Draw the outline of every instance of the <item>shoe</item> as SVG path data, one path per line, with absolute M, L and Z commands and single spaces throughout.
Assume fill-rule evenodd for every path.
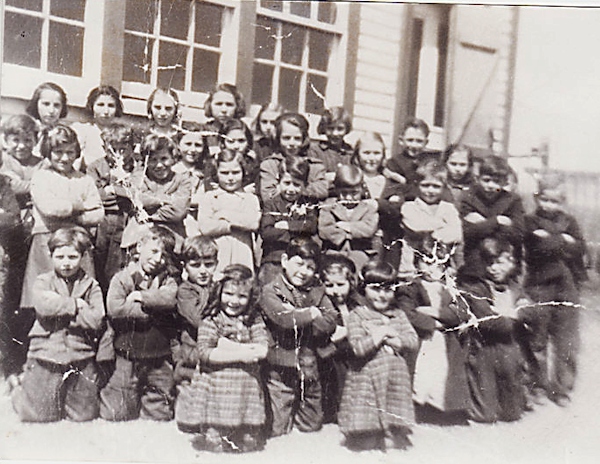
M 242 439 L 239 447 L 241 452 L 245 453 L 248 452 L 252 452 L 256 451 L 260 449 L 260 443 L 258 439 L 254 435 L 249 433 L 245 433 L 242 437 Z
M 530 396 L 529 396 L 534 405 L 541 406 L 547 405 L 549 400 L 546 391 L 540 388 L 536 388 L 531 392 Z
M 21 381 L 19 377 L 15 374 L 11 374 L 6 378 L 6 382 L 9 395 L 16 388 L 21 384 Z
M 562 408 L 566 407 L 570 404 L 570 400 L 568 396 L 564 395 L 557 395 L 552 398 L 552 401 L 557 405 Z
M 206 432 L 204 439 L 204 449 L 211 452 L 216 453 L 224 453 L 224 447 L 223 440 L 220 433 L 214 428 L 209 428 Z

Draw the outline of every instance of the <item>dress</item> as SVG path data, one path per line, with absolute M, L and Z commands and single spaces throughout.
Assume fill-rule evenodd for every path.
M 350 312 L 348 320 L 348 339 L 355 355 L 348 371 L 338 417 L 338 422 L 341 430 L 345 435 L 369 432 L 386 432 L 393 428 L 410 427 L 414 421 L 414 414 L 410 376 L 404 354 L 416 350 L 419 338 L 402 310 L 392 309 L 383 314 L 364 306 L 359 306 Z M 403 353 L 397 355 L 391 348 L 375 345 L 368 328 L 381 326 L 390 323 L 396 330 L 403 343 Z

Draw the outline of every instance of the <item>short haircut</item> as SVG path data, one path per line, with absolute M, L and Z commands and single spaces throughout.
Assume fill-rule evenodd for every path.
M 176 240 L 173 232 L 165 226 L 153 224 L 144 229 L 140 236 L 138 243 L 142 244 L 154 240 L 162 244 L 165 254 L 171 259 L 173 258 Z
M 363 168 L 360 161 L 359 154 L 363 144 L 367 142 L 375 142 L 380 144 L 382 149 L 382 161 L 378 171 L 383 171 L 385 162 L 386 154 L 386 149 L 384 140 L 380 133 L 376 132 L 366 132 L 359 137 L 355 144 L 353 154 L 353 164 Z
M 251 131 L 248 127 L 242 120 L 238 119 L 228 119 L 223 125 L 218 132 L 221 136 L 221 145 L 225 146 L 224 145 L 224 139 L 231 131 L 236 130 L 241 130 L 244 134 L 248 143 L 248 150 L 251 149 L 254 141 L 253 136 Z
M 115 117 L 119 117 L 123 116 L 123 105 L 120 96 L 119 92 L 113 87 L 109 85 L 102 85 L 93 89 L 92 89 L 88 95 L 85 109 L 89 117 L 93 119 L 94 113 L 93 107 L 99 97 L 103 95 L 107 95 L 113 98 L 115 105 L 116 110 Z
M 211 258 L 216 259 L 218 252 L 218 246 L 212 238 L 205 236 L 198 235 L 196 236 L 186 238 L 183 247 L 181 257 L 184 262 L 194 261 L 202 259 Z
M 320 274 L 321 280 L 325 280 L 328 275 L 344 274 L 349 281 L 354 284 L 356 272 L 356 267 L 353 261 L 344 255 L 337 253 L 333 254 L 329 254 L 324 256 L 320 264 Z
M 359 284 L 359 292 L 364 295 L 364 290 L 366 286 L 371 284 L 380 285 L 394 285 L 397 281 L 397 272 L 391 264 L 377 259 L 372 259 L 365 264 L 361 270 Z
M 143 140 L 141 146 L 141 154 L 143 158 L 149 157 L 155 153 L 165 150 L 169 152 L 175 159 L 178 153 L 177 146 L 173 140 L 169 137 L 153 134 L 148 134 Z
M 317 133 L 321 135 L 325 134 L 328 128 L 339 123 L 343 123 L 345 127 L 346 134 L 352 130 L 352 125 L 351 116 L 344 108 L 340 106 L 336 106 L 331 108 L 325 109 L 322 115 L 317 128 Z
M 511 170 L 506 159 L 496 155 L 492 155 L 483 159 L 479 167 L 479 176 L 489 176 L 502 182 L 506 182 Z
M 541 195 L 544 191 L 551 190 L 559 191 L 565 199 L 566 195 L 565 186 L 565 181 L 564 176 L 558 173 L 546 173 L 539 179 L 538 184 L 536 195 L 537 196 Z
M 228 149 L 222 149 L 218 154 L 215 159 L 214 165 L 217 170 L 220 164 L 223 163 L 237 161 L 241 167 L 244 177 L 248 171 L 248 167 L 245 160 L 244 155 L 235 151 Z
M 435 160 L 428 160 L 418 166 L 417 171 L 416 169 L 417 182 L 421 182 L 427 178 L 433 178 L 445 184 L 447 181 L 447 171 L 445 165 Z
M 442 158 L 445 165 L 454 153 L 463 152 L 467 153 L 467 158 L 469 167 L 472 167 L 474 163 L 474 156 L 472 150 L 468 146 L 461 144 L 450 144 L 443 153 Z
M 26 113 L 33 117 L 34 119 L 39 120 L 40 116 L 38 110 L 38 104 L 41 94 L 45 90 L 49 90 L 57 92 L 60 97 L 62 106 L 59 118 L 65 118 L 68 112 L 67 103 L 67 95 L 63 88 L 57 84 L 52 82 L 46 82 L 39 85 L 35 90 L 26 108 Z
M 260 120 L 262 116 L 265 111 L 271 111 L 275 112 L 279 115 L 283 114 L 285 111 L 283 107 L 279 104 L 270 102 L 266 104 L 262 105 L 255 119 L 252 124 L 252 128 L 257 135 L 262 136 L 266 135 L 262 131 L 260 124 Z
M 152 116 L 152 106 L 155 98 L 157 94 L 162 93 L 169 96 L 173 99 L 175 107 L 175 113 L 174 120 L 178 119 L 180 101 L 179 96 L 176 91 L 170 88 L 158 87 L 152 91 L 148 98 L 147 103 L 147 112 L 148 116 Z
M 105 145 L 111 146 L 118 143 L 123 144 L 128 144 L 133 148 L 135 144 L 135 135 L 131 126 L 119 122 L 115 122 L 102 129 L 101 133 L 101 137 Z
M 409 128 L 413 128 L 419 130 L 424 133 L 425 137 L 429 137 L 430 131 L 429 127 L 424 120 L 417 118 L 410 118 L 405 124 L 402 131 L 403 136 Z
M 77 157 L 80 157 L 81 149 L 76 132 L 69 127 L 61 124 L 58 125 L 49 130 L 47 134 L 43 137 L 40 148 L 40 152 L 44 158 L 50 158 L 51 152 L 57 147 L 61 145 L 74 144 L 76 149 Z
M 481 241 L 478 247 L 479 254 L 481 261 L 486 267 L 490 265 L 499 257 L 504 253 L 509 253 L 516 262 L 515 249 L 513 245 L 507 240 L 494 237 L 487 237 Z
M 310 168 L 309 164 L 307 160 L 300 157 L 295 156 L 291 157 L 286 157 L 283 163 L 279 163 L 279 175 L 280 181 L 286 173 L 290 175 L 293 179 L 298 180 L 306 184 L 308 183 L 308 180 Z
M 92 243 L 89 235 L 85 229 L 76 226 L 74 227 L 69 227 L 61 228 L 52 233 L 48 241 L 48 247 L 51 254 L 58 248 L 66 246 L 72 246 L 82 255 L 91 248 Z
M 243 96 L 239 91 L 235 85 L 227 83 L 217 84 L 214 90 L 209 93 L 204 105 L 204 113 L 207 118 L 212 118 L 216 117 L 212 113 L 211 105 L 215 94 L 218 92 L 225 92 L 231 94 L 234 98 L 236 108 L 233 115 L 233 118 L 238 119 L 244 117 L 246 114 L 246 105 Z
M 321 250 L 318 244 L 308 237 L 296 237 L 289 242 L 285 253 L 289 260 L 297 255 L 303 259 L 309 259 L 318 263 L 320 258 Z
M 230 264 L 222 272 L 222 277 L 212 288 L 211 293 L 210 302 L 206 312 L 206 316 L 216 316 L 221 310 L 221 297 L 224 286 L 228 283 L 232 283 L 236 285 L 244 285 L 249 287 L 249 300 L 245 312 L 240 316 L 246 326 L 251 326 L 259 315 L 259 307 L 258 303 L 260 295 L 260 287 L 251 269 L 244 265 L 240 264 Z
M 276 144 L 279 151 L 281 152 L 280 138 L 282 133 L 282 127 L 285 122 L 299 129 L 303 138 L 303 143 L 301 149 L 302 152 L 306 151 L 310 143 L 309 132 L 309 122 L 305 117 L 297 113 L 284 113 L 278 117 L 275 123 L 276 135 Z
M 359 167 L 352 165 L 339 165 L 336 170 L 334 182 L 334 188 L 337 190 L 345 189 L 362 188 L 363 184 L 363 173 Z
M 5 120 L 2 123 L 1 131 L 5 136 L 12 135 L 30 134 L 37 138 L 38 132 L 38 127 L 36 121 L 31 117 L 25 114 L 17 114 L 9 117 Z

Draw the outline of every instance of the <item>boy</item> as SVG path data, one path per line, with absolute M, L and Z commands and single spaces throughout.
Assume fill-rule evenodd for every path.
M 585 250 L 585 243 L 576 219 L 565 212 L 565 197 L 564 186 L 559 179 L 545 178 L 540 183 L 539 190 L 535 197 L 538 209 L 532 214 L 525 216 L 525 259 L 527 266 L 527 273 L 525 279 L 525 289 L 529 296 L 539 304 L 531 314 L 530 320 L 532 357 L 530 361 L 533 386 L 534 401 L 546 395 L 560 406 L 568 404 L 570 392 L 573 388 L 576 374 L 579 342 L 579 312 L 573 305 L 579 303 L 578 288 L 581 282 L 586 279 L 586 272 L 583 261 Z M 548 351 L 548 342 L 552 343 L 554 350 L 553 372 L 549 376 L 547 359 Z M 545 305 L 546 302 L 565 302 L 565 305 Z
M 171 344 L 176 334 L 176 303 L 177 283 L 169 265 L 172 258 L 175 239 L 167 228 L 152 226 L 141 236 L 136 246 L 137 259 L 115 275 L 110 284 L 107 299 L 107 312 L 114 331 L 114 346 L 116 354 L 115 371 L 102 391 L 100 415 L 106 420 L 117 421 L 131 420 L 140 417 L 148 419 L 165 421 L 173 418 L 173 370 L 171 362 Z
M 36 320 L 29 334 L 30 342 L 27 361 L 24 372 L 20 379 L 13 378 L 12 400 L 14 408 L 22 421 L 31 422 L 44 422 L 57 421 L 64 417 L 73 421 L 90 421 L 98 416 L 97 370 L 94 360 L 97 349 L 97 341 L 104 322 L 105 313 L 101 289 L 96 281 L 87 275 L 81 267 L 82 257 L 91 244 L 88 234 L 80 227 L 60 228 L 52 234 L 48 244 L 54 270 L 38 276 L 32 289 Z
M 269 350 L 267 356 L 266 381 L 271 403 L 272 421 L 272 437 L 290 433 L 294 423 L 301 432 L 310 432 L 320 430 L 323 420 L 321 385 L 317 365 L 317 351 L 327 346 L 329 338 L 336 328 L 337 313 L 321 285 L 316 284 L 315 273 L 320 252 L 318 245 L 309 239 L 299 238 L 291 241 L 286 251 L 281 258 L 283 273 L 264 288 L 259 303 L 269 335 Z
M 477 264 L 471 260 L 481 241 L 488 237 L 493 237 L 508 240 L 514 248 L 518 264 L 521 259 L 524 222 L 524 211 L 520 197 L 516 194 L 506 191 L 504 188 L 507 183 L 510 169 L 506 160 L 498 156 L 488 156 L 481 164 L 478 177 L 474 186 L 462 196 L 459 209 L 463 222 L 465 262 Z
M 320 236 L 323 240 L 323 249 L 341 252 L 349 257 L 359 270 L 369 260 L 369 256 L 374 254 L 373 239 L 378 228 L 379 218 L 376 201 L 364 198 L 363 173 L 357 166 L 349 165 L 340 165 L 336 172 L 334 183 L 334 189 L 337 198 L 330 198 L 325 201 L 320 210 L 318 227 Z
M 317 233 L 317 208 L 315 204 L 308 202 L 300 195 L 308 183 L 309 165 L 305 159 L 297 157 L 290 157 L 280 164 L 280 170 L 278 192 L 272 199 L 265 201 L 260 226 L 260 232 L 263 242 L 262 262 L 259 277 L 260 285 L 266 285 L 281 273 L 281 257 L 292 238 L 301 236 L 312 237 Z

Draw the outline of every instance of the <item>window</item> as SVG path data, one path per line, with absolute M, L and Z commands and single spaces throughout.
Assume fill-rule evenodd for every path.
M 324 107 L 324 97 L 328 105 L 341 104 L 341 97 L 337 93 L 344 87 L 337 81 L 334 89 L 331 80 L 335 77 L 339 78 L 344 71 L 343 67 L 333 65 L 339 58 L 343 38 L 342 25 L 345 21 L 343 7 L 332 2 L 279 1 L 259 0 L 257 4 L 257 14 L 255 28 L 255 50 L 252 93 L 252 103 L 259 105 L 272 101 L 281 104 L 286 110 L 304 113 L 320 114 Z
M 4 24 L 4 62 L 59 74 L 79 77 L 83 75 L 84 40 L 85 26 L 84 22 L 86 6 L 86 0 L 6 0 Z

